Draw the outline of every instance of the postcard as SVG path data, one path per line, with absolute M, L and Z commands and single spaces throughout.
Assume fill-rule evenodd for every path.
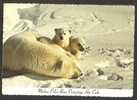
M 88 5 L 80 4 L 59 4 L 25 3 L 3 3 L 3 39 L 2 72 L 2 95 L 45 95 L 52 96 L 50 95 L 63 96 L 86 96 L 93 97 L 91 96 L 108 97 L 133 97 L 133 86 L 134 78 L 133 80 L 134 70 L 134 55 L 135 13 L 135 6 L 131 5 L 98 5 L 86 4 Z

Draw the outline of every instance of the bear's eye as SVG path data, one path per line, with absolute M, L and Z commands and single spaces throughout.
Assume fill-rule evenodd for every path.
M 66 35 L 66 33 L 63 34 Z
M 69 30 L 69 33 L 71 33 L 71 30 Z

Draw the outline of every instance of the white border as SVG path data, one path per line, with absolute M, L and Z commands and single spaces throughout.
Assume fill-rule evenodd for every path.
M 93 96 L 108 97 L 132 97 L 133 95 L 133 89 L 88 89 L 72 88 L 27 88 L 15 87 L 13 88 L 9 87 L 5 87 L 3 88 L 2 89 L 2 94 L 5 95 L 38 95 L 42 96 L 45 95 L 52 96 L 50 95 L 61 96 Z

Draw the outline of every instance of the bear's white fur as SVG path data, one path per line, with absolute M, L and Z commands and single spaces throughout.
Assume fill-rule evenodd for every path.
M 51 76 L 55 77 L 74 78 L 76 78 L 80 76 L 81 74 L 78 64 L 74 56 L 72 55 L 68 52 L 63 49 L 59 46 L 55 44 L 49 43 L 44 44 L 38 41 L 37 41 L 36 37 L 33 32 L 24 32 L 26 33 L 18 34 L 17 34 L 9 38 L 5 43 L 3 47 L 3 67 L 11 70 L 18 71 L 28 71 L 37 73 L 43 75 Z

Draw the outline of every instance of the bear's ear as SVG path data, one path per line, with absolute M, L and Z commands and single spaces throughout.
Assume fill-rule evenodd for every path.
M 54 30 L 56 34 L 58 30 L 58 29 L 56 27 Z
M 55 33 L 59 33 L 59 32 L 63 31 L 62 28 L 56 28 L 54 29 Z
M 61 59 L 57 64 L 60 69 L 63 67 L 63 61 Z
M 63 66 L 64 65 L 62 60 L 59 60 L 53 67 L 53 71 L 56 72 L 56 71 L 61 69 Z

